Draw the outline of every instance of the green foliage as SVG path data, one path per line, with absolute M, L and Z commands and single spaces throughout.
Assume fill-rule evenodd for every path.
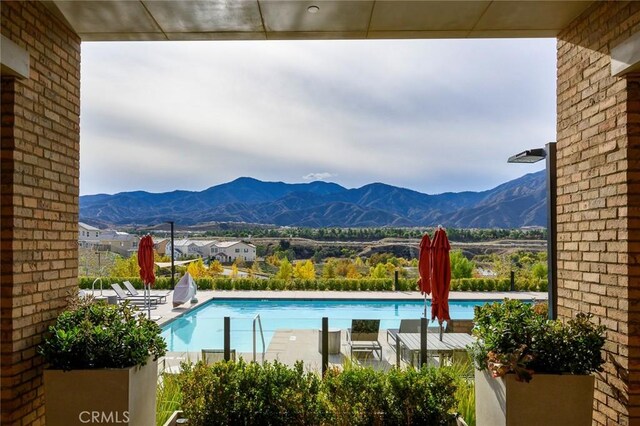
M 505 299 L 504 302 L 487 304 L 475 307 L 474 333 L 478 339 L 472 347 L 472 354 L 477 368 L 482 370 L 488 368 L 494 376 L 501 376 L 508 373 L 515 373 L 520 380 L 529 381 L 533 373 L 541 373 L 558 374 L 562 373 L 585 374 L 600 370 L 603 362 L 601 351 L 605 341 L 604 337 L 605 327 L 593 324 L 590 320 L 590 315 L 579 313 L 576 318 L 565 323 L 549 320 L 544 315 L 544 310 L 535 305 L 527 304 L 521 301 Z
M 161 375 L 157 388 L 156 405 L 156 426 L 162 426 L 166 422 L 173 413 L 175 411 L 180 409 L 182 402 L 182 391 L 180 387 L 180 383 L 177 376 L 173 374 L 165 374 L 167 373 Z
M 183 365 L 183 370 L 178 377 L 182 390 L 182 408 L 190 424 L 197 426 L 237 424 L 248 425 L 422 425 L 445 425 L 451 418 L 451 413 L 458 404 L 455 397 L 460 377 L 449 369 L 394 370 L 383 372 L 347 364 L 342 372 L 337 369 L 329 369 L 323 379 L 314 373 L 304 372 L 302 362 L 298 363 L 292 368 L 276 361 L 263 364 L 239 362 L 220 362 L 207 367 L 203 363 Z
M 145 364 L 151 355 L 155 361 L 166 353 L 166 344 L 160 334 L 162 329 L 154 322 L 148 319 L 143 313 L 138 314 L 135 308 L 127 304 L 115 305 L 96 303 L 89 299 L 72 301 L 70 308 L 59 315 L 55 324 L 49 327 L 49 334 L 37 349 L 51 368 L 66 370 L 112 368 L 124 368 Z
M 371 267 L 370 269 L 370 273 L 369 274 L 371 278 L 386 278 L 388 275 L 388 271 L 384 263 L 378 263 L 375 267 Z
M 112 277 L 122 277 L 139 276 L 140 269 L 138 265 L 137 256 L 131 256 L 127 258 L 119 257 L 118 256 L 115 260 L 113 267 L 112 267 L 109 275 Z
M 319 396 L 320 380 L 317 375 L 304 372 L 302 362 L 298 362 L 292 369 L 276 361 L 262 365 L 255 363 L 246 363 L 241 359 L 239 362 L 221 362 L 208 366 L 202 363 L 191 365 L 185 364 L 179 379 L 182 383 L 183 397 L 183 409 L 190 425 L 228 425 L 232 424 L 255 425 L 311 425 L 320 423 Z
M 326 408 L 328 424 L 339 425 L 361 425 L 380 424 L 385 420 L 385 413 L 389 413 L 389 401 L 386 397 L 384 373 L 368 368 L 347 367 L 342 373 L 337 369 L 328 370 L 323 380 L 323 387 L 327 404 Z
M 457 406 L 455 396 L 457 388 L 454 377 L 448 369 L 440 369 L 424 368 L 416 370 L 410 368 L 404 371 L 396 369 L 390 370 L 387 375 L 388 381 L 387 393 L 390 400 L 390 419 L 384 423 L 391 424 L 420 425 L 445 425 L 450 417 L 449 413 Z
M 311 260 L 304 261 L 300 261 L 296 263 L 294 268 L 293 275 L 296 278 L 306 280 L 310 280 L 315 279 L 316 273 L 315 266 Z
M 482 278 L 463 278 L 461 279 L 452 279 L 451 284 L 451 291 L 510 291 L 510 279 Z M 521 280 L 515 282 L 516 291 L 526 291 L 547 292 L 547 279 L 536 282 Z
M 228 224 L 221 224 L 220 229 L 207 232 L 205 236 L 244 238 L 250 237 L 259 238 L 305 238 L 326 241 L 372 241 L 387 238 L 408 238 L 419 239 L 426 233 L 433 234 L 434 228 L 393 228 L 389 227 L 357 228 L 310 228 L 302 227 L 298 228 L 284 227 L 278 228 L 250 225 L 230 228 L 223 226 Z M 511 229 L 464 229 L 448 228 L 447 233 L 450 241 L 469 242 L 491 241 L 502 239 L 525 240 L 546 240 L 546 230 L 540 229 L 529 230 Z
M 475 264 L 463 255 L 462 251 L 458 250 L 454 250 L 450 252 L 451 276 L 452 279 L 467 278 L 471 278 L 475 268 Z
M 290 280 L 293 276 L 293 267 L 287 258 L 285 258 L 280 262 L 280 266 L 278 272 L 275 276 L 276 279 L 286 280 Z

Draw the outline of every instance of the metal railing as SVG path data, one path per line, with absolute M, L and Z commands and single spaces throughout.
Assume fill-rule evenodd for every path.
M 256 351 L 257 347 L 256 340 L 256 322 L 259 326 L 261 339 L 262 341 L 262 364 L 264 361 L 266 351 L 266 347 L 264 338 L 263 329 L 260 316 L 258 313 L 253 320 L 253 361 L 256 362 Z

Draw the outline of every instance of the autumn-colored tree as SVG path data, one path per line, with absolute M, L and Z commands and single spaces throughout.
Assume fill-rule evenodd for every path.
M 138 265 L 137 256 L 134 255 L 127 258 L 119 257 L 116 258 L 113 267 L 111 268 L 110 275 L 112 277 L 122 278 L 135 277 L 139 276 L 140 269 Z
M 210 263 L 209 268 L 209 275 L 217 275 L 222 274 L 224 269 L 221 263 L 217 260 L 214 260 Z
M 273 266 L 275 267 L 279 267 L 280 265 L 281 260 L 279 256 L 275 254 L 272 255 L 268 256 L 267 256 L 265 260 L 268 264 Z
M 195 261 L 188 264 L 187 268 L 187 272 L 195 279 L 204 277 L 208 275 L 208 271 L 203 262 L 201 258 L 200 258 Z
M 370 277 L 373 278 L 386 278 L 388 275 L 388 271 L 385 264 L 381 263 L 378 263 L 375 267 L 371 267 L 370 270 Z
M 249 271 L 251 276 L 254 277 L 260 274 L 262 271 L 260 267 L 259 262 L 255 261 L 254 261 Z
M 155 251 L 154 252 L 154 262 L 170 262 L 171 260 L 170 256 L 166 255 L 162 256 Z
M 354 265 L 358 268 L 360 268 L 364 266 L 364 262 L 362 260 L 360 256 L 356 257 L 354 261 Z
M 275 276 L 276 278 L 280 279 L 289 280 L 292 278 L 293 272 L 293 267 L 287 258 L 281 260 L 279 269 Z
M 314 264 L 310 259 L 305 261 L 300 261 L 295 264 L 295 268 L 293 274 L 295 278 L 311 280 L 316 278 L 316 273 Z
M 239 274 L 238 266 L 234 263 L 231 266 L 231 271 L 230 276 L 233 280 L 234 279 L 238 278 Z
M 335 259 L 330 259 L 324 264 L 322 272 L 322 277 L 327 279 L 331 279 L 336 277 L 336 263 Z
M 355 264 L 351 263 L 349 263 L 347 267 L 346 276 L 346 278 L 351 279 L 357 279 L 362 277 L 362 275 L 358 270 Z

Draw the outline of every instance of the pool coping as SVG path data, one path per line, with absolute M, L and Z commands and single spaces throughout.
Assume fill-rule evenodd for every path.
M 157 321 L 159 326 L 163 327 L 191 312 L 204 306 L 213 299 L 226 300 L 261 300 L 265 299 L 284 300 L 363 300 L 396 301 L 409 301 L 424 300 L 424 296 L 416 291 L 411 292 L 401 291 L 290 291 L 228 290 L 203 290 L 197 292 L 198 303 L 186 308 L 171 308 L 170 303 L 166 303 L 170 309 L 162 309 L 162 314 Z M 524 300 L 547 300 L 548 294 L 544 292 L 450 292 L 449 300 L 485 300 L 490 301 L 501 300 L 506 298 Z M 432 299 L 428 295 L 427 300 Z

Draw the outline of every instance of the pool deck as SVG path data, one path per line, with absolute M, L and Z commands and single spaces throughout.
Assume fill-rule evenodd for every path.
M 157 305 L 151 312 L 151 316 L 161 326 L 213 299 L 288 299 L 299 300 L 312 299 L 335 300 L 382 300 L 405 301 L 421 301 L 424 297 L 418 292 L 408 292 L 340 291 L 231 291 L 211 290 L 197 292 L 198 303 L 173 308 L 170 293 L 167 298 L 167 303 Z M 321 370 L 321 356 L 318 350 L 318 330 L 278 329 L 272 338 L 263 359 L 271 361 L 276 360 L 291 366 L 298 360 L 303 360 L 306 370 L 317 371 Z M 547 300 L 547 293 L 537 292 L 450 292 L 449 300 L 500 300 L 505 298 L 527 300 Z M 385 370 L 393 368 L 396 358 L 395 349 L 386 342 L 386 330 L 380 330 L 379 339 L 383 348 L 381 360 L 368 354 L 352 358 L 354 363 Z M 181 362 L 200 360 L 200 352 L 168 352 L 164 358 L 160 360 L 160 371 L 177 372 Z M 330 366 L 341 367 L 350 356 L 344 330 L 341 337 L 340 353 L 328 356 Z M 239 353 L 246 360 L 252 360 L 253 353 Z M 167 290 L 153 290 L 152 295 L 167 294 Z M 114 295 L 112 290 L 104 290 L 102 295 Z M 262 355 L 258 352 L 256 360 L 261 361 Z

